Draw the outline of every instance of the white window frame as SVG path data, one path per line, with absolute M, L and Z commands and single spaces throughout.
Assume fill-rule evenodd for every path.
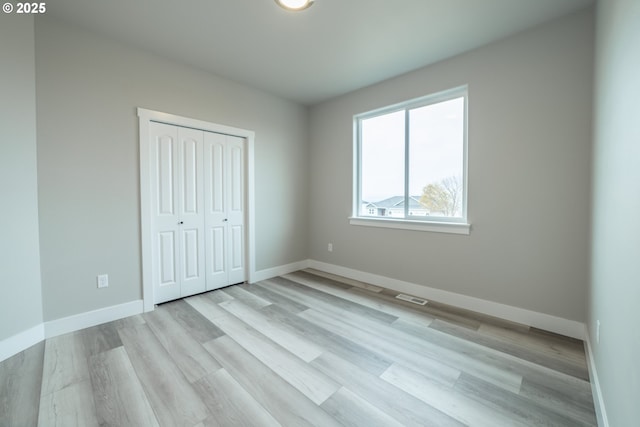
M 468 86 L 465 85 L 367 112 L 355 115 L 353 119 L 353 150 L 353 198 L 352 215 L 349 219 L 351 225 L 389 228 L 470 235 L 471 226 L 468 221 L 467 211 L 468 205 Z M 463 174 L 462 217 L 458 218 L 444 217 L 431 217 L 394 218 L 385 218 L 360 215 L 361 198 L 361 147 L 362 143 L 360 125 L 363 120 L 404 110 L 407 118 L 410 110 L 460 97 L 464 97 L 463 144 Z M 409 194 L 407 194 L 408 168 L 405 168 L 405 206 Z M 407 120 L 405 134 L 405 148 L 409 144 Z M 405 164 L 409 161 L 407 153 Z

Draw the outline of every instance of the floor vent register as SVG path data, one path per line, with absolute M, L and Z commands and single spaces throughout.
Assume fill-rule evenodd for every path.
M 427 304 L 428 301 L 424 299 L 404 294 L 400 294 L 396 295 L 396 298 L 401 300 L 406 301 L 423 306 Z

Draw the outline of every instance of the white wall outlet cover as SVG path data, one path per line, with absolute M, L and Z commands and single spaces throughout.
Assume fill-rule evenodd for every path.
M 97 275 L 97 287 L 99 288 L 103 288 L 108 287 L 108 276 L 107 274 Z

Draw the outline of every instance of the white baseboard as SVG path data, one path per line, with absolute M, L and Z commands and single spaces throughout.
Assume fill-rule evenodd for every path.
M 126 303 L 108 307 L 50 321 L 44 323 L 45 338 L 50 338 L 67 333 L 76 331 L 85 328 L 120 319 L 126 317 L 142 313 L 143 311 L 143 300 L 137 300 Z
M 0 362 L 3 361 L 43 340 L 45 335 L 44 330 L 44 325 L 41 323 L 33 327 L 10 337 L 0 341 Z
M 143 300 L 137 300 L 126 303 L 100 309 L 42 323 L 20 333 L 0 341 L 0 362 L 1 362 L 43 340 L 67 333 L 134 315 L 139 314 L 143 312 Z
M 253 283 L 279 276 L 287 274 L 300 270 L 304 269 L 309 267 L 309 260 L 305 260 L 267 269 L 256 271 L 249 281 L 251 283 Z
M 584 340 L 586 349 L 589 372 L 593 398 L 599 427 L 609 427 L 609 425 L 602 393 L 599 381 L 593 353 L 593 348 L 591 344 L 590 335 L 588 330 L 585 326 L 585 336 Z
M 368 283 L 396 291 L 420 297 L 499 318 L 579 339 L 584 339 L 585 325 L 583 323 L 529 310 L 438 289 L 399 280 L 314 260 L 308 260 L 308 267 Z

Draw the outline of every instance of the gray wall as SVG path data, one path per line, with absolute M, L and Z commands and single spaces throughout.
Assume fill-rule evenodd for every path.
M 29 16 L 8 15 L 1 13 L 0 18 L 0 51 L 2 55 L 0 71 L 0 222 L 2 229 L 0 236 L 0 287 L 2 294 L 0 301 L 0 341 L 42 323 L 42 307 L 38 229 L 37 173 L 36 138 L 35 60 L 34 51 L 33 18 Z
M 590 158 L 593 54 L 593 10 L 588 10 L 425 68 L 327 102 L 311 109 L 310 124 L 311 160 L 310 257 L 316 260 L 579 321 L 584 321 L 589 267 Z M 348 224 L 352 203 L 352 115 L 457 86 L 469 83 L 469 201 L 468 214 L 472 229 L 470 236 L 352 226 Z M 327 252 L 328 241 L 334 244 L 332 253 Z
M 593 216 L 593 239 L 589 327 L 596 365 L 610 425 L 618 427 L 637 426 L 640 419 L 640 227 L 638 220 L 640 213 L 640 126 L 638 100 L 640 96 L 640 3 L 636 0 L 601 0 L 598 4 L 597 34 L 596 97 L 594 120 Z M 601 321 L 600 344 L 596 343 L 596 324 L 597 319 Z
M 258 270 L 307 259 L 308 187 L 307 109 L 267 94 L 131 48 L 82 30 L 69 27 L 47 16 L 36 19 L 38 169 L 44 320 L 51 320 L 141 298 L 141 254 L 139 216 L 139 171 L 137 106 L 255 131 L 256 223 L 256 266 Z M 96 274 L 109 273 L 110 284 L 108 289 L 96 289 Z

